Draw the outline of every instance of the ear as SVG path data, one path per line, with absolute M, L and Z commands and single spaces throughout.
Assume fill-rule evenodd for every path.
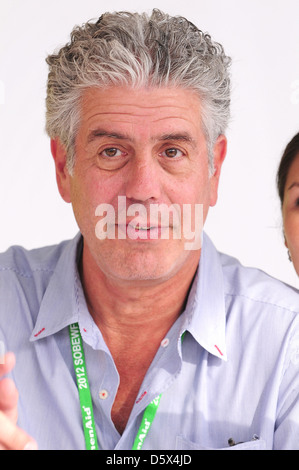
M 218 196 L 218 188 L 222 165 L 226 155 L 227 149 L 227 140 L 224 135 L 220 135 L 217 139 L 213 149 L 214 159 L 214 170 L 212 175 L 210 178 L 210 186 L 211 190 L 210 195 L 210 206 L 214 206 L 216 204 Z
M 70 183 L 71 177 L 67 169 L 67 164 L 66 166 L 67 159 L 67 155 L 66 151 L 64 147 L 61 143 L 59 139 L 51 139 L 51 152 L 54 160 L 56 173 L 56 179 L 58 187 L 60 194 L 64 201 L 69 203 L 71 202 L 70 191 Z

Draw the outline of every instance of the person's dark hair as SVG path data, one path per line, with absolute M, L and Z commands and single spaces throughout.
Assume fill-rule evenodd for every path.
M 281 203 L 283 206 L 285 186 L 288 174 L 290 167 L 295 159 L 299 154 L 299 133 L 297 133 L 291 140 L 287 145 L 282 156 L 279 166 L 276 179 L 278 192 Z

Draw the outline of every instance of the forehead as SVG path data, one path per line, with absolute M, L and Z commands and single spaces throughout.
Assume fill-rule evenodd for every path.
M 111 87 L 106 89 L 94 88 L 90 88 L 84 92 L 81 103 L 81 125 L 87 131 L 93 129 L 99 124 L 104 124 L 113 128 L 117 125 L 121 127 L 131 128 L 135 130 L 139 127 L 139 130 L 147 128 L 149 130 L 156 130 L 162 128 L 184 128 L 196 133 L 201 129 L 201 104 L 197 93 L 191 90 L 171 87 L 148 89 L 135 89 L 124 87 Z

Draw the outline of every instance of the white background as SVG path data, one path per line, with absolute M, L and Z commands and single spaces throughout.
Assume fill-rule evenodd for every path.
M 166 0 L 147 1 L 127 0 L 0 0 L 0 252 L 17 243 L 30 248 L 56 243 L 64 239 L 73 237 L 77 230 L 71 207 L 61 200 L 56 187 L 54 166 L 50 152 L 49 141 L 44 131 L 45 95 L 47 70 L 44 57 L 69 40 L 69 34 L 74 25 L 98 17 L 105 11 L 126 10 L 149 11 L 153 8 L 159 8 L 171 14 L 182 14 L 225 46 L 226 51 L 233 59 L 232 74 L 233 86 L 232 118 L 228 134 L 228 153 L 223 169 L 217 206 L 210 210 L 206 228 L 218 249 L 239 258 L 243 264 L 257 267 L 299 288 L 299 283 L 292 266 L 288 261 L 283 241 L 280 208 L 275 185 L 276 170 L 282 153 L 287 143 L 299 129 L 299 0 L 185 0 L 181 2 Z

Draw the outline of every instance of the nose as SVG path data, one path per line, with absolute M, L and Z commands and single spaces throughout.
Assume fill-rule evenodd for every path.
M 126 196 L 127 198 L 135 201 L 144 202 L 151 200 L 159 200 L 161 193 L 158 162 L 150 158 L 145 160 L 132 162 L 128 177 L 126 181 Z

